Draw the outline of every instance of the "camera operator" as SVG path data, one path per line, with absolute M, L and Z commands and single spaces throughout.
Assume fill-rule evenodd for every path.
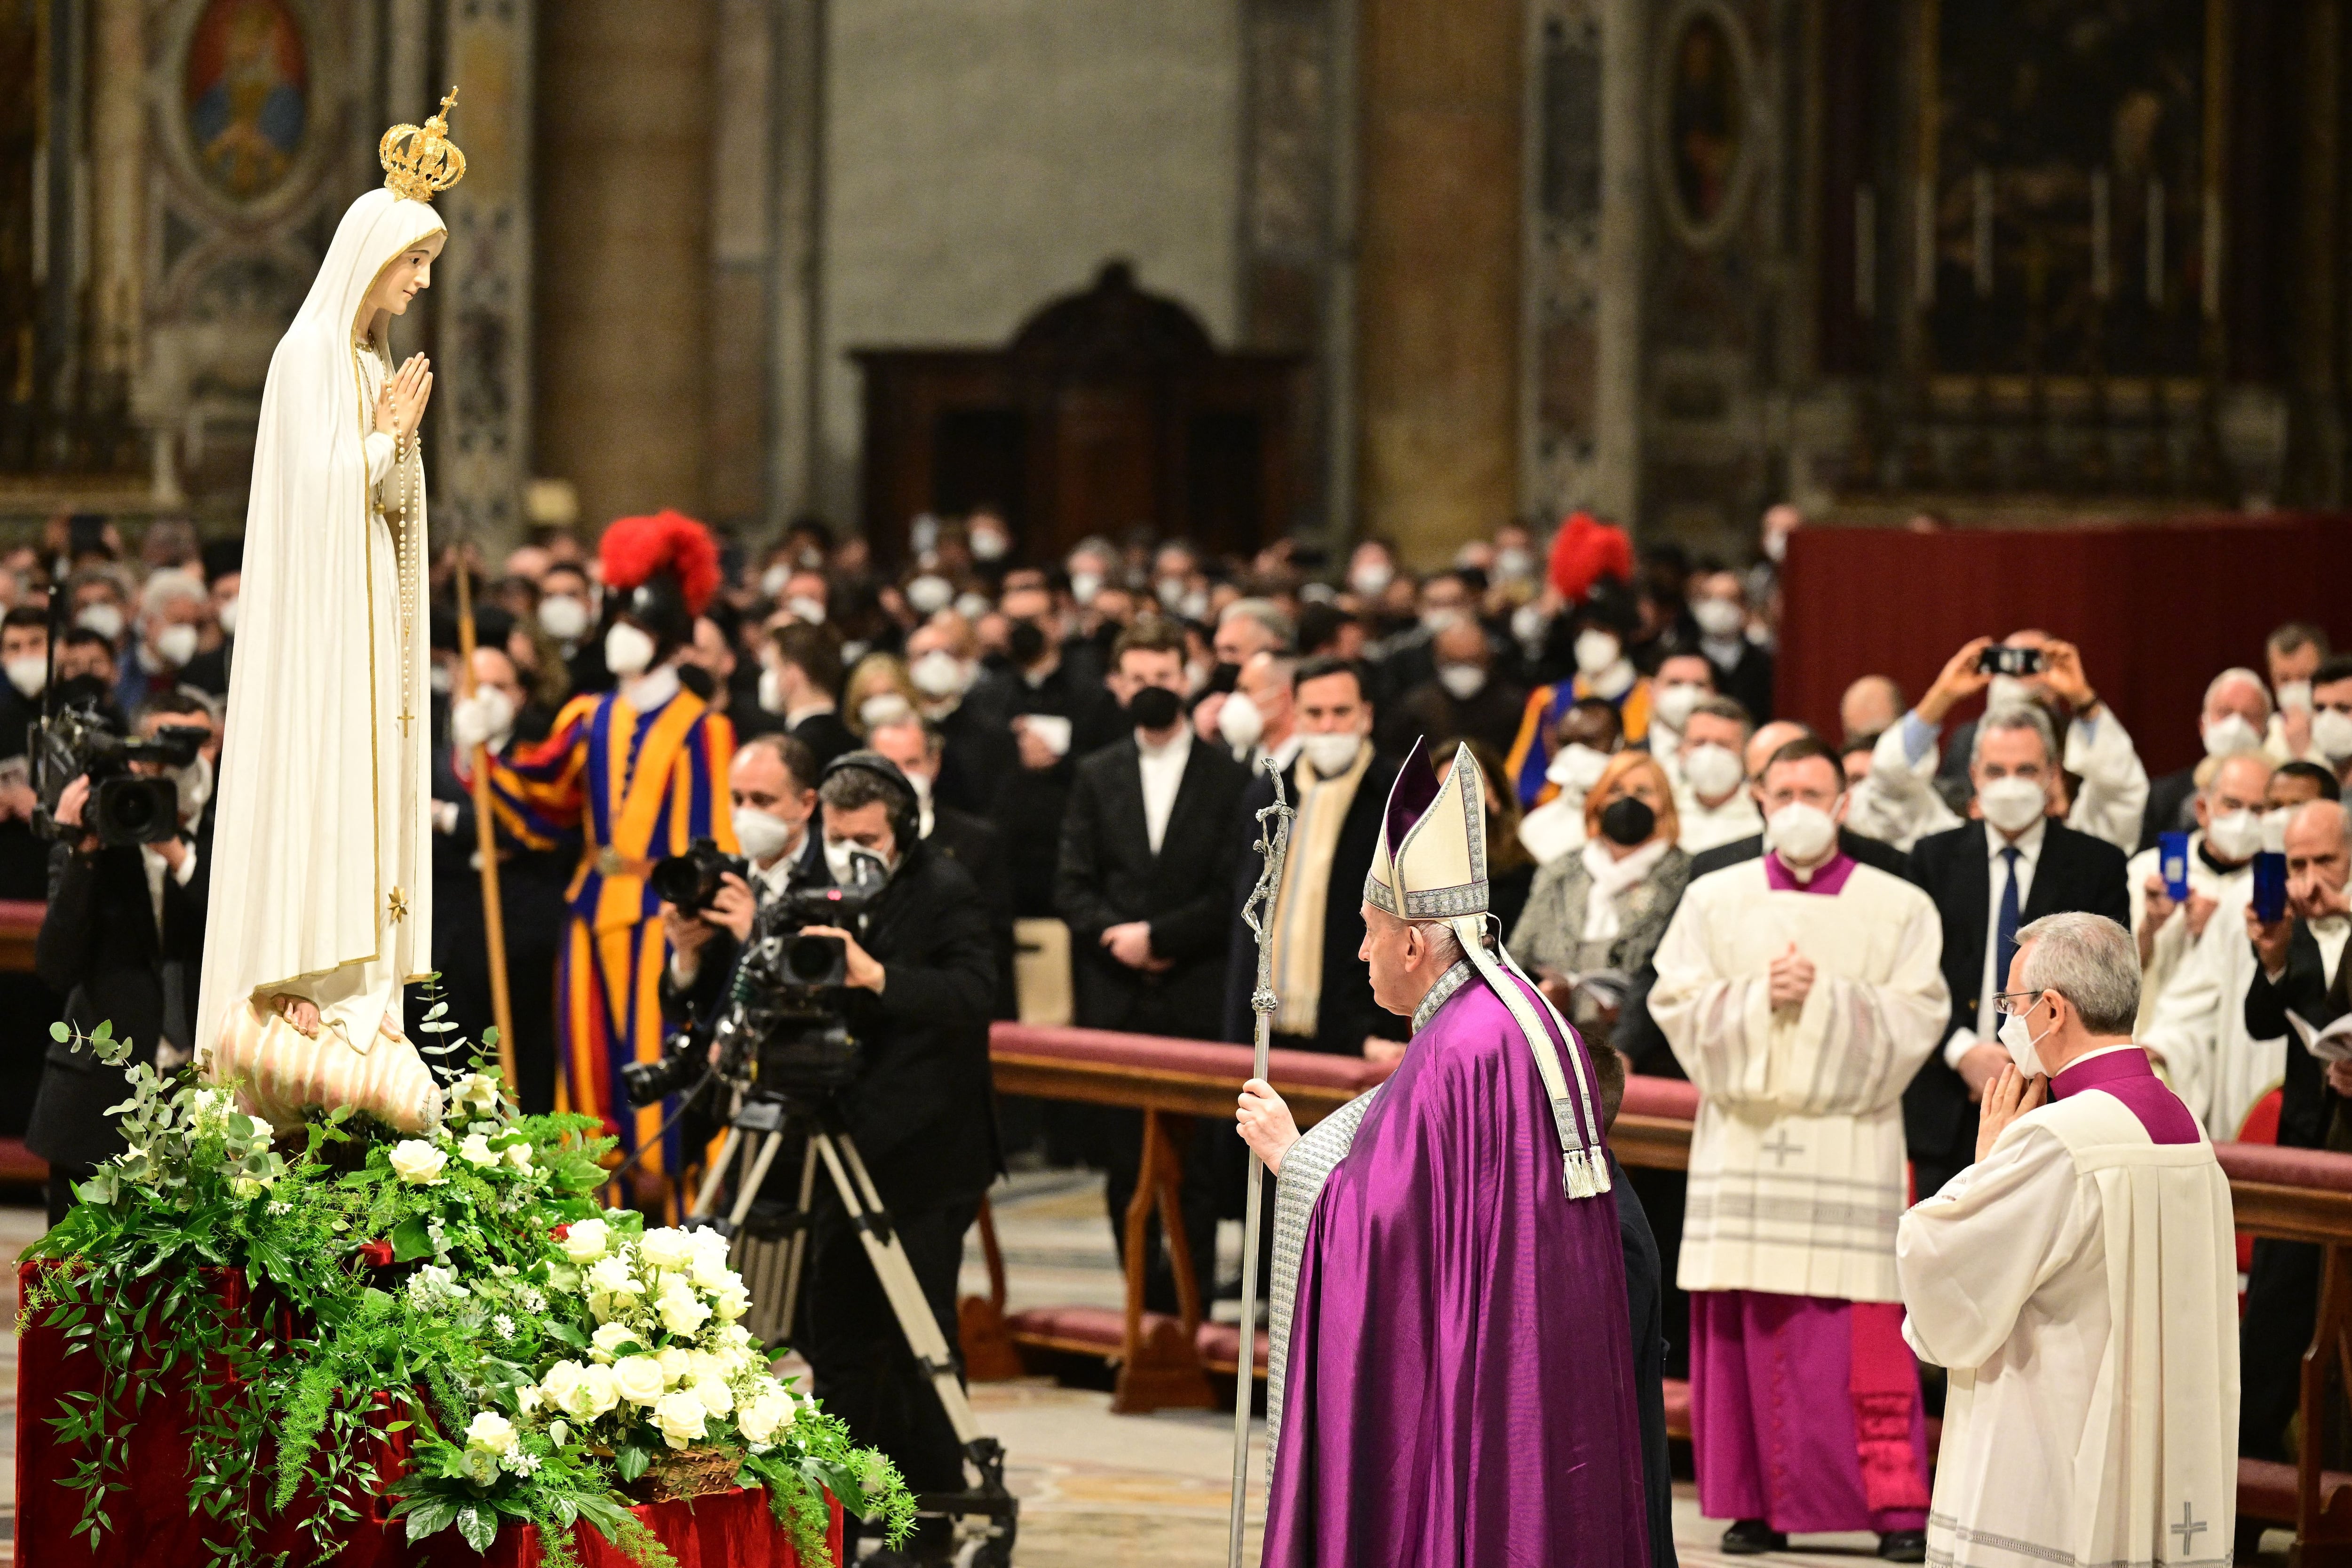
M 955 1291 L 964 1237 L 999 1166 L 987 1045 L 996 960 L 988 909 L 966 869 L 919 837 L 917 797 L 896 766 L 874 751 L 849 752 L 828 766 L 820 787 L 824 858 L 835 886 L 856 886 L 864 860 L 877 864 L 887 879 L 856 930 L 810 925 L 803 935 L 838 937 L 845 949 L 845 1022 L 863 1051 L 839 1106 L 949 1346 L 957 1345 Z M 829 1182 L 820 1180 L 808 1270 L 804 1352 L 814 1370 L 814 1392 L 859 1441 L 889 1454 L 917 1492 L 963 1489 L 961 1447 L 899 1327 L 858 1235 Z
M 136 733 L 152 742 L 166 728 L 202 730 L 207 737 L 193 763 L 176 769 L 158 761 L 133 759 L 128 769 L 143 777 L 169 777 L 176 786 L 179 819 L 172 834 L 149 844 L 102 844 L 92 816 L 93 779 L 86 773 L 66 784 L 53 810 L 61 838 L 52 848 L 47 909 L 36 944 L 36 970 L 46 985 L 66 995 L 65 1020 L 84 1033 L 110 1019 L 116 1037 L 134 1042 L 132 1059 L 167 1070 L 188 1060 L 205 926 L 213 761 L 218 751 L 218 726 L 206 702 L 192 693 L 170 689 L 145 700 L 136 711 Z M 72 1186 L 125 1147 L 107 1109 L 129 1097 L 126 1075 L 68 1044 L 51 1044 L 27 1126 L 26 1146 L 49 1163 L 47 1209 L 53 1225 L 73 1203 Z
M 796 886 L 823 886 L 827 880 L 820 837 L 809 828 L 816 809 L 817 764 L 809 745 L 793 736 L 771 732 L 744 741 L 731 762 L 729 779 L 734 830 L 751 868 L 749 879 L 730 870 L 724 874 L 709 907 L 692 912 L 665 902 L 661 916 L 672 955 L 661 987 L 665 1014 L 674 1026 L 687 1026 L 698 1047 L 708 1045 L 718 1010 L 724 1004 L 741 946 L 749 938 L 757 906 Z

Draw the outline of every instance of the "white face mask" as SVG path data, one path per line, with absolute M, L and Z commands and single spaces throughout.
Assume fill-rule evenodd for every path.
M 1535 564 L 1532 551 L 1514 546 L 1501 549 L 1496 553 L 1495 561 L 1496 575 L 1506 581 L 1526 581 L 1533 576 Z
M 887 878 L 888 864 L 874 850 L 848 841 L 835 841 L 828 837 L 824 844 L 824 858 L 835 884 L 844 888 L 853 887 L 862 880 L 878 881 Z
M 2040 781 L 2011 775 L 1987 781 L 1977 790 L 1977 798 L 1986 820 L 2007 836 L 2021 834 L 2046 814 L 2048 798 L 2046 786 Z
M 2263 847 L 2263 817 L 2252 809 L 2241 809 L 2213 817 L 2206 829 L 2205 843 L 2215 858 L 2232 864 L 2245 862 Z
M 968 678 L 963 663 L 946 649 L 933 648 L 916 658 L 909 668 L 910 678 L 919 690 L 931 699 L 943 699 L 961 693 L 966 688 Z
M 1521 645 L 1531 648 L 1539 647 L 1543 642 L 1549 625 L 1548 619 L 1538 605 L 1531 603 L 1518 607 L 1513 614 L 1511 620 L 1512 635 Z
M 2021 1074 L 2030 1078 L 2043 1074 L 2045 1069 L 2036 1049 L 2039 1038 L 2047 1037 L 2049 1030 L 2039 1036 L 2032 1034 L 2025 1016 L 2019 1014 L 2011 1014 L 2003 1017 L 1998 1031 L 1998 1038 L 2006 1048 Z
M 2281 682 L 2275 691 L 2276 705 L 2282 709 L 2293 709 L 2307 712 L 2313 708 L 2312 683 L 2307 679 Z
M 1009 550 L 1009 541 L 1004 534 L 993 530 L 984 530 L 972 532 L 970 539 L 971 551 L 976 559 L 985 562 L 994 562 L 1005 556 Z
M 1737 788 L 1745 775 L 1742 760 L 1727 746 L 1708 742 L 1687 749 L 1681 757 L 1683 776 L 1692 789 L 1702 800 L 1720 800 Z
M 1738 635 L 1745 626 L 1745 615 L 1741 606 L 1732 600 L 1711 596 L 1695 601 L 1691 606 L 1693 616 L 1702 633 L 1710 637 L 1726 638 Z
M 112 642 L 120 638 L 124 624 L 122 612 L 114 605 L 102 601 L 87 605 L 79 612 L 76 618 L 78 625 Z
M 2257 749 L 2263 738 L 2243 716 L 2235 712 L 2230 712 L 2202 726 L 2201 738 L 2208 757 L 2220 758 L 2238 752 Z
M 1653 721 L 1677 733 L 1681 731 L 1696 706 L 1707 693 L 1704 687 L 1693 682 L 1679 682 L 1655 689 L 1653 710 Z
M 1787 863 L 1796 866 L 1809 866 L 1822 859 L 1836 843 L 1837 825 L 1831 814 L 1804 802 L 1792 802 L 1774 811 L 1766 822 L 1767 844 Z
M 167 626 L 158 632 L 154 640 L 155 651 L 167 668 L 181 668 L 195 657 L 200 638 L 196 626 L 184 623 L 175 623 Z
M 1766 533 L 1761 542 L 1762 551 L 1768 561 L 1777 565 L 1785 560 L 1787 549 L 1787 533 L 1780 531 Z
M 452 689 L 452 675 L 446 663 L 436 661 L 429 668 L 428 681 L 430 689 L 437 696 L 447 696 Z
M 1360 563 L 1351 570 L 1349 580 L 1349 586 L 1358 595 L 1367 597 L 1378 596 L 1394 579 L 1393 568 L 1384 561 L 1374 559 Z
M 1579 672 L 1589 677 L 1597 675 L 1610 668 L 1620 658 L 1622 645 L 1614 634 L 1596 628 L 1588 628 L 1577 635 L 1574 645 L 1574 659 Z
M 826 614 L 825 605 L 820 601 L 805 595 L 797 595 L 785 602 L 783 608 L 797 620 L 806 625 L 818 626 L 824 624 Z
M 7 660 L 0 668 L 10 685 L 27 700 L 38 699 L 45 689 L 47 671 L 47 659 L 42 656 L 26 656 Z
M 233 596 L 219 605 L 215 613 L 216 619 L 224 635 L 233 637 L 236 633 L 238 605 L 238 598 Z
M 614 624 L 605 637 L 604 650 L 607 668 L 617 677 L 627 679 L 644 674 L 651 666 L 657 648 L 655 639 L 642 629 L 625 621 Z
M 1229 695 L 1220 708 L 1218 721 L 1219 733 L 1230 748 L 1240 753 L 1255 744 L 1264 733 L 1264 717 L 1257 706 L 1245 693 L 1237 691 Z
M 1580 743 L 1570 743 L 1559 751 L 1549 762 L 1546 774 L 1548 781 L 1580 796 L 1590 791 L 1607 766 L 1608 754 Z
M 588 626 L 588 609 L 583 601 L 567 594 L 542 599 L 538 610 L 539 623 L 547 635 L 557 642 L 566 644 L 574 643 L 584 635 Z
M 908 716 L 910 710 L 904 699 L 894 692 L 883 692 L 864 700 L 858 709 L 859 721 L 868 731 Z
M 2313 747 L 2332 763 L 2339 763 L 2352 756 L 2352 716 L 2333 708 L 2315 711 L 2310 726 Z
M 1104 584 L 1104 579 L 1096 573 L 1073 571 L 1070 575 L 1070 590 L 1073 598 L 1081 608 L 1088 607 Z
M 1444 689 L 1456 700 L 1465 701 L 1475 697 L 1484 688 L 1488 678 L 1484 667 L 1468 663 L 1448 663 L 1438 666 L 1436 678 Z
M 772 862 L 792 847 L 800 835 L 799 827 L 759 808 L 744 805 L 736 807 L 732 814 L 732 822 L 739 843 L 744 854 L 754 862 L 764 865 Z
M 765 569 L 760 580 L 760 587 L 763 595 L 772 600 L 780 598 L 790 580 L 791 569 L 789 563 L 780 562 Z
M 1353 733 L 1309 733 L 1301 738 L 1301 752 L 1319 778 L 1329 779 L 1344 774 L 1354 765 L 1362 745 L 1362 737 Z
M 958 596 L 955 602 L 955 608 L 966 620 L 976 622 L 991 613 L 993 607 L 992 601 L 984 595 L 975 592 L 968 592 Z
M 488 727 L 487 743 L 494 752 L 502 751 L 512 733 L 516 714 L 515 704 L 506 691 L 499 687 L 484 685 L 477 688 L 477 694 L 482 704 L 484 719 Z
M 935 574 L 927 574 L 917 577 L 908 584 L 905 592 L 908 604 L 919 614 L 927 616 L 948 605 L 954 599 L 954 590 L 949 581 Z

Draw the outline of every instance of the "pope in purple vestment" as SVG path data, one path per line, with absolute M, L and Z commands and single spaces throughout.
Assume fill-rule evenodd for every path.
M 1454 813 L 1392 797 L 1391 825 L 1367 891 L 1368 953 L 1384 931 L 1451 929 L 1464 954 L 1433 984 L 1414 1012 L 1414 1034 L 1396 1073 L 1370 1097 L 1307 1135 L 1281 1170 L 1286 1205 L 1298 1180 L 1320 1177 L 1288 1290 L 1278 1218 L 1276 1273 L 1279 1412 L 1263 1559 L 1270 1568 L 1457 1564 L 1647 1568 L 1643 1482 L 1620 1237 L 1605 1175 L 1583 1045 L 1484 931 L 1483 911 L 1483 818 L 1475 765 L 1457 757 L 1445 793 L 1464 795 Z M 1424 864 L 1451 825 L 1475 840 L 1433 872 Z M 1432 776 L 1417 757 L 1404 772 Z

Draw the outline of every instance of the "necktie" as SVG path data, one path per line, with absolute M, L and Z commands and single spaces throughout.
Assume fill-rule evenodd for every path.
M 2006 990 L 2011 965 L 2017 948 L 2016 934 L 2020 921 L 2020 901 L 2017 876 L 2020 851 L 2014 845 L 2004 847 L 2000 852 L 2006 866 L 2006 876 L 2000 900 L 1996 928 L 1994 988 L 1997 993 Z

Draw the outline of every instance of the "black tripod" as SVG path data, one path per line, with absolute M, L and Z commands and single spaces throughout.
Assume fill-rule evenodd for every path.
M 806 1099 L 753 1089 L 731 1120 L 689 1214 L 688 1224 L 710 1224 L 734 1240 L 740 1268 L 757 1300 L 770 1298 L 769 1284 L 782 1284 L 773 1314 L 760 1313 L 761 1340 L 772 1344 L 785 1338 L 793 1325 L 809 1237 L 818 1163 L 821 1157 L 887 1298 L 906 1343 L 929 1381 L 980 1483 L 958 1492 L 919 1494 L 918 1510 L 926 1516 L 985 1521 L 965 1536 L 955 1559 L 958 1568 L 1011 1568 L 1019 1502 L 1003 1486 L 1004 1454 L 1000 1442 L 980 1433 L 950 1349 L 831 1092 Z M 742 1227 L 789 1133 L 797 1131 L 806 1138 L 796 1204 L 785 1225 L 782 1244 L 745 1237 Z M 741 1172 L 734 1204 L 724 1220 L 714 1219 L 728 1169 L 740 1158 Z

